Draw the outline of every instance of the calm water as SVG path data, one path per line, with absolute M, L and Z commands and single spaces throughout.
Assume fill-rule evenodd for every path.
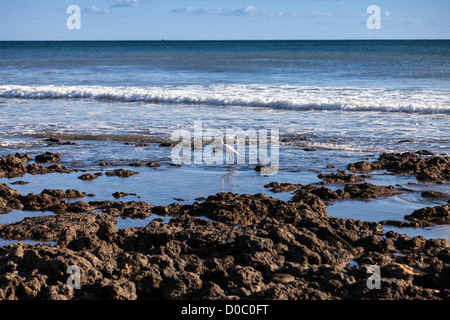
M 251 84 L 334 87 L 361 87 L 399 89 L 439 90 L 448 91 L 450 87 L 450 41 L 429 41 L 152 41 L 50 42 L 0 42 L 0 85 L 73 85 L 136 86 L 237 84 Z
M 223 191 L 246 193 L 266 192 L 263 185 L 272 181 L 306 183 L 318 181 L 314 170 L 333 172 L 351 162 L 366 159 L 371 160 L 382 152 L 393 151 L 399 152 L 423 149 L 449 155 L 450 145 L 450 41 L 439 41 L 190 41 L 0 42 L 0 154 L 49 151 L 63 153 L 63 164 L 88 170 L 100 170 L 99 160 L 110 160 L 122 165 L 136 160 L 170 162 L 170 148 L 158 147 L 158 143 L 169 138 L 176 128 L 192 131 L 194 120 L 202 120 L 204 129 L 279 129 L 281 138 L 288 138 L 280 147 L 279 171 L 275 176 L 265 177 L 253 172 L 254 165 L 227 166 L 223 165 L 185 165 L 179 169 L 163 165 L 160 169 L 136 168 L 141 174 L 128 179 L 101 178 L 89 183 L 83 182 L 72 175 L 21 177 L 32 182 L 25 186 L 14 186 L 21 192 L 39 192 L 46 187 L 76 188 L 96 194 L 99 200 L 110 198 L 114 191 L 134 192 L 153 204 L 165 204 L 174 202 L 173 198 L 183 198 L 190 203 L 196 197 Z M 436 204 L 420 197 L 420 190 L 433 189 L 450 193 L 449 185 L 415 184 L 418 192 L 395 198 L 369 202 L 341 202 L 329 207 L 328 214 L 377 221 L 390 218 L 398 219 L 418 208 Z M 369 182 L 383 184 L 398 184 L 417 183 L 414 177 L 397 177 L 378 175 Z M 50 146 L 41 139 L 49 136 L 76 141 L 76 146 Z M 449 237 L 449 228 L 422 231 L 428 236 Z M 291 194 L 278 194 L 273 195 L 288 200 Z M 327 164 L 334 164 L 336 169 L 325 169 Z M 317 149 L 312 152 L 304 151 L 305 147 Z M 398 143 L 407 139 L 415 139 L 409 143 Z M 137 146 L 139 141 L 150 145 Z

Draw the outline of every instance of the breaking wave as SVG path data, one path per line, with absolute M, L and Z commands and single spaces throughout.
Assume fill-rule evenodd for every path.
M 443 91 L 402 90 L 344 87 L 318 87 L 259 85 L 226 84 L 222 85 L 148 86 L 125 87 L 121 86 L 66 86 L 44 85 L 35 86 L 5 85 L 0 85 L 0 98 L 41 99 L 87 99 L 103 101 L 144 102 L 148 103 L 203 104 L 218 106 L 244 106 L 307 110 L 337 110 L 360 111 L 407 112 L 430 113 L 450 113 L 450 93 Z

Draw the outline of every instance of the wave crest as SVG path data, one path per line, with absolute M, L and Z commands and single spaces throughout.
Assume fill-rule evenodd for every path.
M 103 101 L 114 101 L 160 103 L 207 104 L 217 106 L 244 106 L 310 110 L 336 110 L 434 113 L 450 113 L 450 96 L 448 92 L 438 91 L 408 90 L 397 90 L 368 88 L 312 87 L 261 85 L 228 84 L 204 86 L 199 85 L 130 87 L 114 86 L 62 86 L 48 85 L 34 86 L 4 85 L 0 86 L 0 98 L 40 99 L 89 99 Z

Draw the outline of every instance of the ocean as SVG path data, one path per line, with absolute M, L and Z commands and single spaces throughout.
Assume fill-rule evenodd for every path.
M 131 180 L 102 177 L 90 183 L 76 179 L 76 174 L 53 174 L 29 177 L 31 184 L 13 186 L 21 193 L 40 192 L 43 185 L 65 189 L 72 188 L 94 193 L 99 200 L 113 199 L 111 194 L 116 191 L 135 192 L 144 200 L 156 205 L 173 203 L 175 198 L 183 198 L 185 203 L 192 203 L 195 198 L 221 192 L 254 193 L 263 192 L 289 201 L 291 193 L 273 194 L 263 186 L 272 181 L 308 184 L 319 181 L 317 171 L 327 173 L 346 168 L 347 163 L 363 160 L 375 160 L 380 153 L 425 150 L 448 155 L 450 151 L 450 40 L 401 40 L 337 41 L 70 41 L 0 42 L 0 155 L 21 152 L 36 154 L 46 151 L 62 153 L 62 164 L 85 170 L 100 170 L 99 161 L 113 161 L 119 168 L 133 161 L 171 161 L 171 148 L 160 147 L 159 143 L 167 141 L 176 130 L 193 131 L 195 121 L 201 121 L 203 128 L 224 132 L 228 129 L 257 130 L 278 130 L 280 138 L 279 168 L 276 174 L 267 176 L 254 172 L 254 165 L 186 164 L 181 167 L 137 168 L 141 174 Z M 415 209 L 446 203 L 441 200 L 421 198 L 420 190 L 433 190 L 450 193 L 449 184 L 420 183 L 411 175 L 392 176 L 378 171 L 368 181 L 374 184 L 412 186 L 416 192 L 370 201 L 338 201 L 328 207 L 328 215 L 375 221 L 389 219 L 400 220 Z M 450 238 L 450 229 L 447 225 L 402 231 L 425 236 Z M 50 145 L 43 138 L 53 137 L 74 141 L 76 145 Z M 0 223 L 11 223 L 11 215 L 0 216 Z M 8 183 L 9 179 L 0 179 L 0 183 Z

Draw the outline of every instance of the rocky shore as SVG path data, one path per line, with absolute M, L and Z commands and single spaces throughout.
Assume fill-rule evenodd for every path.
M 392 186 L 376 186 L 364 181 L 365 177 L 340 170 L 335 174 L 321 175 L 322 183 L 308 185 L 271 183 L 266 186 L 275 192 L 293 191 L 292 200 L 284 201 L 262 194 L 219 193 L 186 205 L 175 203 L 165 206 L 155 206 L 144 201 L 82 201 L 87 195 L 81 191 L 44 189 L 41 193 L 23 195 L 6 184 L 0 184 L 0 214 L 7 214 L 13 210 L 48 211 L 48 215 L 27 218 L 15 223 L 0 225 L 0 239 L 52 241 L 33 245 L 20 242 L 0 247 L 0 299 L 49 299 L 54 300 L 81 299 L 225 299 L 229 300 L 248 299 L 324 299 L 329 300 L 352 299 L 450 299 L 450 241 L 443 239 L 426 239 L 422 236 L 412 237 L 392 231 L 385 232 L 382 225 L 391 224 L 421 225 L 450 222 L 450 204 L 416 210 L 401 221 L 368 222 L 328 216 L 326 201 L 337 199 L 366 199 L 391 196 L 406 190 Z M 376 161 L 351 164 L 347 168 L 357 173 L 379 170 L 415 174 L 419 177 L 442 183 L 449 177 L 449 158 L 420 151 L 416 153 L 384 154 Z M 0 158 L 0 177 L 18 177 L 27 173 L 66 172 L 70 169 L 57 165 L 26 164 L 32 158 L 28 155 L 15 154 Z M 169 222 L 155 217 L 147 226 L 117 229 L 118 217 L 139 219 L 148 218 L 153 215 L 171 217 Z M 79 290 L 67 286 L 69 266 L 76 266 L 81 270 Z M 370 289 L 368 266 L 379 266 L 381 281 L 379 289 Z M 129 170 L 108 171 L 107 176 L 130 177 L 136 173 Z M 50 162 L 59 158 L 45 153 L 39 160 Z M 345 184 L 341 189 L 333 190 L 323 186 L 336 183 Z M 90 180 L 100 175 L 94 174 L 79 178 Z

